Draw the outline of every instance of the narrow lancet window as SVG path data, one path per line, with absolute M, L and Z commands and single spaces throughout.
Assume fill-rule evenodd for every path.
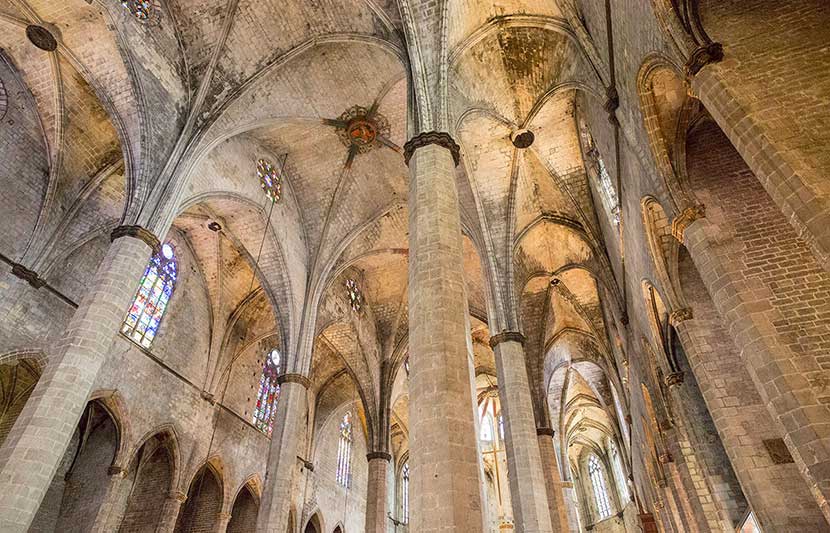
M 277 382 L 277 378 L 279 374 L 281 361 L 279 351 L 275 348 L 268 355 L 264 363 L 259 384 L 259 389 L 253 415 L 252 423 L 261 431 L 270 436 L 273 429 L 273 421 L 279 396 L 280 388 Z
M 177 265 L 173 246 L 168 243 L 164 243 L 159 251 L 152 256 L 143 276 L 132 305 L 122 325 L 122 333 L 129 338 L 144 348 L 149 348 L 158 331 L 160 323 L 167 308 L 174 289 L 177 276 Z
M 352 437 L 352 412 L 347 412 L 344 416 L 340 424 L 339 431 L 339 440 L 336 475 L 336 480 L 338 484 L 346 488 L 350 488 L 351 476 L 350 461 L 351 457 Z

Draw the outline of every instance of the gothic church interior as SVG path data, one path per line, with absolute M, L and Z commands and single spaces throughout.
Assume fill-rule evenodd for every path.
M 99 533 L 593 533 L 826 532 L 830 524 L 830 9 L 820 0 L 0 0 L 0 532 Z

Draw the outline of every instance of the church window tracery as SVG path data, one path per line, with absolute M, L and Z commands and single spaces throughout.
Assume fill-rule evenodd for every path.
M 270 200 L 275 203 L 280 200 L 282 192 L 282 179 L 276 168 L 268 161 L 260 158 L 257 162 L 257 175 L 260 181 L 261 187 Z
M 121 2 L 122 6 L 128 10 L 136 19 L 143 23 L 147 23 L 153 21 L 157 15 L 159 8 L 156 0 L 122 0 Z
M 280 354 L 277 349 L 272 349 L 264 362 L 259 384 L 259 389 L 253 415 L 252 422 L 257 429 L 270 436 L 273 429 L 273 422 L 280 390 L 277 380 L 279 374 L 281 362 Z
M 157 333 L 160 323 L 167 308 L 174 289 L 177 276 L 177 263 L 173 246 L 169 243 L 164 243 L 159 251 L 152 256 L 139 285 L 131 307 L 126 316 L 122 326 L 122 333 L 144 348 L 149 348 Z
M 359 312 L 362 306 L 363 297 L 357 283 L 354 279 L 348 279 L 345 284 L 347 289 L 349 301 L 352 309 L 355 312 Z
M 605 519 L 611 516 L 611 505 L 609 500 L 604 476 L 600 462 L 597 456 L 592 454 L 589 458 L 588 462 L 589 474 L 590 477 L 598 513 L 601 520 Z
M 337 464 L 336 475 L 336 480 L 338 484 L 346 488 L 350 488 L 351 476 L 351 470 L 350 465 L 352 441 L 352 414 L 350 410 L 344 415 L 339 427 L 339 440 Z
M 401 519 L 404 524 L 409 524 L 409 467 L 407 461 L 403 466 L 401 472 L 401 508 L 402 510 Z

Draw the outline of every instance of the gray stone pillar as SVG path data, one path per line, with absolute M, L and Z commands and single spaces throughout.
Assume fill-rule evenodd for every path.
M 299 374 L 282 374 L 278 379 L 280 386 L 280 396 L 277 406 L 269 454 L 264 488 L 257 520 L 256 533 L 285 533 L 288 527 L 293 476 L 296 470 L 298 445 L 306 428 L 302 417 L 305 412 L 310 384 L 308 378 Z
M 156 529 L 156 533 L 173 533 L 182 504 L 186 501 L 187 497 L 185 493 L 179 491 L 175 491 L 170 493 L 161 510 L 161 516 Z
M 551 512 L 548 505 L 545 475 L 538 445 L 531 393 L 524 353 L 525 338 L 521 333 L 505 331 L 491 337 L 490 346 L 494 349 L 499 383 L 499 392 L 504 422 L 509 482 L 514 522 L 518 530 L 527 533 L 551 533 Z
M 553 428 L 541 427 L 536 430 L 545 482 L 548 505 L 550 512 L 550 518 L 553 532 L 566 533 L 570 531 L 567 506 L 562 485 L 562 480 L 553 440 L 555 434 Z
M 474 412 L 475 405 L 469 379 L 470 373 L 468 357 L 468 307 L 463 274 L 463 248 L 455 171 L 460 149 L 448 134 L 431 132 L 418 135 L 405 144 L 405 159 L 410 167 L 409 222 L 409 323 L 410 371 L 409 394 L 411 497 L 410 530 L 425 533 L 460 531 L 467 533 L 481 533 L 484 528 L 480 483 L 479 453 Z
M 387 516 L 387 481 L 388 469 L 392 456 L 386 452 L 372 452 L 367 454 L 368 466 L 368 479 L 365 524 L 365 533 L 386 533 L 389 520 Z
M 127 477 L 127 471 L 119 467 L 110 467 L 108 471 L 109 477 L 109 484 L 107 488 L 97 515 L 94 520 L 90 533 L 106 533 L 117 531 L 121 524 L 126 508 L 127 500 L 131 486 Z
M 49 353 L 49 363 L 0 451 L 0 531 L 7 533 L 26 533 L 50 485 L 86 405 L 99 370 L 109 354 L 153 249 L 159 246 L 158 240 L 147 231 L 136 227 L 119 227 L 113 233 L 113 242 L 94 276 L 95 284 L 85 295 L 62 336 Z

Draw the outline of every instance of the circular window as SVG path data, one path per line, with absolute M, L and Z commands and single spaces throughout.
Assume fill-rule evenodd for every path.
M 159 12 L 159 7 L 156 0 L 122 0 L 121 2 L 122 6 L 126 9 L 139 21 L 143 23 L 154 23 L 158 20 Z

